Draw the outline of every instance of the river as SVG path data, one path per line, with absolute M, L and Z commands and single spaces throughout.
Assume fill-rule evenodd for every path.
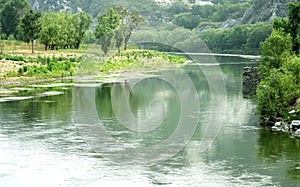
M 294 139 L 285 134 L 275 133 L 257 126 L 256 106 L 254 100 L 244 99 L 242 93 L 242 70 L 244 66 L 255 65 L 255 62 L 235 57 L 217 57 L 225 84 L 226 91 L 223 95 L 224 108 L 216 113 L 213 106 L 211 85 L 206 80 L 203 72 L 191 64 L 184 69 L 192 81 L 199 100 L 188 104 L 196 108 L 195 103 L 200 107 L 190 118 L 196 117 L 196 125 L 192 135 L 183 147 L 170 145 L 175 152 L 169 152 L 169 149 L 161 150 L 158 159 L 155 154 L 148 157 L 139 152 L 122 152 L 128 149 L 133 150 L 139 147 L 143 147 L 147 154 L 152 154 L 151 145 L 161 144 L 164 149 L 164 140 L 171 136 L 173 132 L 178 130 L 177 126 L 184 114 L 179 94 L 175 87 L 160 78 L 162 74 L 157 72 L 152 76 L 137 79 L 115 80 L 93 82 L 88 86 L 77 85 L 73 83 L 53 83 L 38 85 L 30 85 L 24 88 L 16 88 L 3 91 L 0 100 L 0 186 L 36 187 L 41 186 L 121 186 L 265 186 L 300 186 L 300 144 L 298 139 Z M 84 102 L 73 99 L 90 92 L 94 98 L 88 98 L 94 101 L 96 112 L 106 133 L 111 135 L 114 140 L 100 138 L 95 147 L 96 133 L 85 131 L 90 122 L 83 123 L 82 117 L 89 121 L 89 101 Z M 142 122 L 151 118 L 158 119 L 150 123 L 160 123 L 151 129 L 141 128 L 145 131 L 137 131 L 134 126 L 121 125 L 122 117 L 123 106 L 117 103 L 123 101 L 128 96 L 131 113 L 136 120 Z M 207 127 L 219 128 L 212 144 L 207 146 L 205 150 L 200 150 Z M 188 84 L 181 75 L 171 71 L 172 79 L 177 81 L 181 87 Z M 209 124 L 212 119 L 219 119 L 221 115 L 224 120 L 219 124 Z M 126 90 L 131 84 L 135 85 L 132 93 L 126 95 Z M 140 164 L 140 158 L 147 158 L 147 165 Z M 187 88 L 183 94 L 190 94 L 194 89 Z M 9 93 L 20 98 L 13 98 L 6 98 Z M 124 157 L 120 157 L 119 153 L 128 153 Z M 162 112 L 164 119 L 160 120 Z M 95 131 L 100 130 L 95 127 Z

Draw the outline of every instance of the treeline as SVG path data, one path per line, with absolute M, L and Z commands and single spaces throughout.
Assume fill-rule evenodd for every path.
M 272 31 L 272 25 L 264 23 L 258 23 L 255 24 L 238 25 L 232 28 L 228 28 L 222 29 L 223 28 L 205 30 L 199 33 L 199 35 L 206 43 L 212 52 L 219 53 L 226 53 L 249 54 L 261 54 L 261 43 L 269 36 Z
M 40 43 L 45 45 L 45 49 L 74 48 L 79 48 L 82 41 L 87 30 L 89 30 L 92 22 L 93 22 L 91 16 L 83 12 L 78 13 L 74 14 L 67 12 L 48 12 L 42 13 L 35 11 L 31 8 L 26 0 L 11 0 L 7 1 L 3 0 L 0 0 L 1 9 L 0 11 L 1 35 L 1 39 L 15 39 L 33 43 L 32 44 L 32 51 L 33 47 L 34 40 L 38 40 Z
M 300 68 L 299 43 L 300 39 L 299 35 L 300 33 L 299 29 L 300 19 L 300 3 L 289 3 L 289 18 L 282 18 L 274 20 L 273 25 L 273 32 L 262 45 L 263 51 L 261 60 L 260 73 L 263 79 L 260 84 L 257 91 L 258 103 L 258 110 L 263 120 L 269 121 L 274 120 L 284 119 L 288 121 L 300 118 L 300 103 L 295 102 L 299 98 L 300 100 Z
M 91 24 L 94 22 L 91 15 L 83 12 L 76 13 L 76 14 L 64 11 L 56 12 L 51 11 L 42 13 L 32 10 L 29 6 L 26 0 L 10 0 L 8 1 L 0 0 L 0 4 L 4 7 L 0 11 L 1 35 L 1 39 L 14 39 L 21 40 L 32 43 L 32 52 L 34 52 L 33 48 L 35 39 L 40 43 L 45 45 L 45 50 L 52 49 L 50 50 L 58 49 L 73 48 L 78 49 L 85 38 L 88 43 L 93 43 L 97 40 L 105 54 L 107 53 L 114 41 L 116 47 L 119 51 L 123 45 L 125 49 L 133 31 L 137 26 L 145 21 L 137 11 L 130 11 L 126 8 L 122 7 L 115 7 L 107 10 L 97 18 L 97 22 L 95 25 L 95 31 L 90 31 Z
M 90 15 L 86 14 L 87 13 L 81 12 L 76 14 L 72 14 L 67 12 L 57 12 L 59 13 L 51 12 L 46 12 L 40 17 L 39 21 L 40 27 L 39 34 L 38 38 L 40 43 L 45 45 L 45 50 L 49 49 L 54 50 L 52 49 L 67 48 L 74 48 L 78 49 L 85 35 L 86 31 L 90 29 L 90 26 L 93 21 Z M 26 28 L 26 26 L 23 27 Z

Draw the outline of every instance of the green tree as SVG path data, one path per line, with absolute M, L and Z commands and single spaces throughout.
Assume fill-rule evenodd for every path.
M 167 12 L 169 16 L 174 16 L 174 15 L 187 12 L 189 10 L 188 6 L 184 2 L 180 0 L 178 0 L 174 1 L 166 10 L 166 12 Z
M 121 49 L 122 44 L 123 45 L 125 37 L 124 34 L 122 26 L 121 28 L 117 28 L 115 31 L 115 44 L 118 50 L 118 53 L 120 53 Z
M 17 27 L 19 23 L 21 17 L 29 10 L 29 6 L 27 0 L 9 0 L 4 3 L 2 0 L 1 4 L 3 4 L 3 6 L 0 12 L 0 20 L 2 27 L 2 32 L 7 36 L 12 35 L 16 36 L 17 32 Z
M 293 104 L 299 95 L 298 88 L 295 82 L 295 77 L 289 72 L 283 72 L 277 69 L 272 69 L 269 76 L 264 79 L 260 84 L 257 91 L 258 103 L 258 110 L 261 116 L 265 118 L 276 117 L 285 117 L 289 111 L 289 107 Z
M 40 19 L 41 28 L 39 36 L 39 41 L 43 44 L 45 45 L 45 50 L 50 49 L 52 49 L 52 51 L 57 43 L 58 37 L 58 27 L 57 16 L 55 12 L 45 12 Z
M 41 16 L 41 14 L 32 10 L 29 11 L 29 12 L 25 14 L 25 16 L 21 19 L 21 23 L 20 25 L 23 31 L 25 39 L 28 41 L 30 41 L 32 45 L 32 53 L 34 53 L 34 40 L 38 38 L 38 36 L 40 29 L 39 19 Z
M 247 40 L 246 46 L 251 49 L 253 54 L 257 54 L 254 50 L 261 51 L 261 45 L 268 37 L 271 34 L 272 30 L 272 26 L 269 24 L 261 24 L 261 25 L 252 29 L 251 30 L 248 35 Z
M 290 32 L 289 19 L 287 18 L 275 18 L 272 23 L 272 25 L 273 29 L 277 29 L 278 30 L 282 29 L 285 33 L 289 33 Z
M 293 44 L 293 51 L 295 51 L 298 55 L 299 51 L 299 33 L 300 15 L 300 3 L 295 2 L 291 2 L 290 4 L 289 2 L 289 30 L 292 38 Z
M 125 38 L 124 41 L 124 50 L 128 49 L 127 48 L 128 43 L 134 29 L 135 29 L 141 24 L 145 22 L 144 18 L 136 11 L 132 12 L 129 12 L 127 16 L 125 18 L 124 34 Z
M 90 29 L 91 24 L 93 23 L 93 19 L 92 19 L 91 15 L 87 14 L 83 12 L 79 12 L 81 13 L 77 14 L 75 19 L 77 19 L 75 23 L 76 28 L 76 32 L 77 34 L 75 40 L 75 48 L 78 49 L 84 37 L 86 32 Z
M 262 51 L 263 49 L 261 60 L 262 64 L 261 69 L 261 73 L 264 77 L 268 75 L 270 70 L 273 69 L 277 69 L 281 68 L 282 64 L 287 60 L 287 57 L 291 55 L 292 49 L 292 39 L 290 35 L 289 34 L 285 34 L 282 30 L 274 30 L 271 34 L 262 45 Z
M 41 28 L 40 34 L 39 36 L 40 42 L 44 44 L 46 51 L 48 48 L 52 49 L 65 48 L 74 48 L 78 49 L 81 43 L 84 38 L 86 31 L 89 29 L 92 22 L 91 16 L 82 12 L 77 14 L 74 14 L 67 12 L 62 11 L 57 13 L 53 12 L 47 12 L 43 14 L 40 20 Z
M 110 8 L 107 12 L 103 14 L 98 17 L 98 23 L 96 26 L 95 35 L 97 39 L 99 39 L 100 44 L 103 51 L 106 55 L 111 45 L 114 34 L 112 33 L 121 23 L 121 15 L 116 11 L 118 10 L 114 8 Z
M 283 65 L 283 67 L 282 67 L 285 72 L 291 72 L 295 79 L 295 83 L 299 86 L 297 87 L 300 88 L 300 57 L 296 56 L 294 56 L 285 63 Z
M 188 29 L 193 29 L 197 27 L 200 22 L 201 17 L 198 15 L 194 15 L 190 13 L 184 13 L 176 15 L 174 19 L 173 18 L 173 23 L 179 26 L 182 26 Z

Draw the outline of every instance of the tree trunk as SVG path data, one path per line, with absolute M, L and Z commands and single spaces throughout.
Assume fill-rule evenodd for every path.
M 34 40 L 31 40 L 31 45 L 32 43 L 31 49 L 32 47 L 32 53 L 34 53 Z
M 125 37 L 124 46 L 124 50 L 128 50 L 127 49 L 128 42 L 131 36 L 131 32 Z

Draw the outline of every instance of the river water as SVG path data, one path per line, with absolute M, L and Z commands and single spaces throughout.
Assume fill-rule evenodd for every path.
M 298 139 L 294 139 L 284 134 L 276 133 L 257 127 L 257 121 L 255 101 L 243 98 L 242 91 L 242 67 L 254 64 L 244 59 L 227 57 L 218 59 L 226 86 L 224 111 L 216 113 L 212 108 L 212 93 L 203 73 L 192 65 L 185 69 L 195 86 L 199 100 L 198 119 L 195 130 L 186 145 L 164 159 L 158 162 L 154 155 L 149 158 L 147 166 L 134 161 L 138 157 L 144 158 L 139 151 L 133 158 L 129 153 L 127 162 L 113 153 L 120 154 L 122 150 L 129 148 L 145 147 L 157 144 L 161 144 L 176 130 L 176 125 L 184 113 L 180 99 L 180 95 L 171 85 L 160 79 L 161 73 L 154 73 L 155 76 L 139 79 L 140 83 L 135 79 L 99 81 L 87 86 L 77 86 L 72 83 L 68 84 L 31 85 L 21 89 L 9 89 L 14 93 L 9 93 L 22 98 L 18 101 L 11 101 L 17 98 L 7 98 L 2 90 L 0 102 L 0 186 L 8 187 L 13 186 L 27 187 L 36 186 L 115 186 L 125 185 L 136 186 L 300 186 L 300 145 Z M 88 101 L 78 103 L 75 97 L 91 91 L 96 108 L 96 112 L 106 133 L 119 143 L 101 138 L 96 146 L 83 131 L 89 124 L 84 124 L 80 117 L 87 112 Z M 117 103 L 123 101 L 127 87 L 132 83 L 136 84 L 129 98 L 129 104 L 132 114 L 137 120 L 142 122 L 150 117 L 158 118 L 159 126 L 155 126 L 151 131 L 139 132 L 122 125 L 116 111 L 123 107 Z M 212 144 L 204 151 L 200 150 L 202 138 L 210 120 L 220 118 L 224 119 Z M 180 75 L 171 71 L 172 76 L 181 86 L 186 84 Z M 159 121 L 160 113 L 165 113 L 163 121 Z M 212 124 L 212 128 L 217 128 L 216 124 Z M 113 101 L 112 97 L 118 98 Z

